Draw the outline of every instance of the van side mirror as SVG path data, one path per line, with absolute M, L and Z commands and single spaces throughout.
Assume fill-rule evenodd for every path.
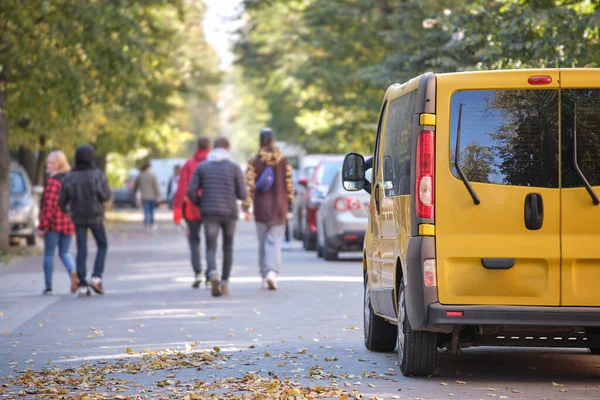
M 342 178 L 343 186 L 346 191 L 359 191 L 365 188 L 365 161 L 362 155 L 355 153 L 351 153 L 345 156 L 342 171 Z

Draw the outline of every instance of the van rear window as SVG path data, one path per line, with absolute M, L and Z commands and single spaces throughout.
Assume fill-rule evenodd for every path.
M 471 90 L 455 92 L 451 97 L 451 168 L 455 176 L 460 179 L 455 167 L 456 148 L 459 118 L 461 122 L 459 164 L 468 179 L 472 182 L 522 186 L 557 188 L 559 181 L 558 164 L 559 94 L 558 90 Z
M 582 172 L 592 187 L 600 185 L 600 89 L 566 89 L 561 91 L 562 151 L 562 186 L 567 188 L 584 186 L 579 179 L 573 166 L 574 134 L 577 138 L 577 162 Z

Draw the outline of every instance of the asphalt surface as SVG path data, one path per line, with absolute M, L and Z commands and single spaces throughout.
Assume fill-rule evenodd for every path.
M 249 372 L 292 379 L 310 387 L 332 384 L 369 398 L 434 399 L 479 399 L 498 398 L 521 399 L 600 399 L 600 356 L 589 355 L 586 350 L 493 348 L 467 349 L 457 356 L 440 351 L 435 375 L 430 378 L 404 378 L 398 371 L 395 353 L 370 353 L 363 347 L 361 263 L 355 257 L 336 262 L 325 262 L 302 250 L 298 241 L 291 251 L 284 253 L 284 267 L 281 272 L 278 291 L 261 290 L 258 274 L 256 240 L 252 223 L 240 222 L 236 236 L 233 273 L 229 297 L 213 298 L 205 287 L 197 290 L 191 289 L 192 271 L 188 261 L 187 245 L 182 233 L 165 221 L 155 233 L 144 232 L 139 223 L 122 222 L 109 224 L 109 253 L 105 275 L 106 295 L 80 299 L 69 295 L 67 275 L 58 260 L 55 266 L 55 295 L 42 297 L 43 279 L 40 255 L 0 266 L 0 384 L 7 384 L 0 398 L 13 398 L 7 383 L 27 369 L 39 370 L 50 367 L 66 368 L 86 364 L 103 364 L 134 357 L 145 351 L 210 351 L 216 348 L 228 359 L 201 369 L 190 368 L 131 375 L 121 372 L 115 375 L 134 382 L 133 395 L 156 387 L 156 382 L 173 375 L 180 382 L 208 381 L 231 377 L 240 377 Z M 93 250 L 88 263 L 92 264 Z

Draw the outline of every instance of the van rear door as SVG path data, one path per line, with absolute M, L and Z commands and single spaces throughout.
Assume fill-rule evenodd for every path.
M 562 306 L 600 306 L 600 205 L 594 204 L 600 193 L 600 69 L 570 69 L 560 71 L 561 97 L 562 152 L 561 156 L 562 170 L 561 208 L 562 270 Z
M 443 304 L 517 305 L 559 305 L 561 292 L 560 239 L 559 140 L 559 74 L 557 69 L 532 71 L 522 70 L 483 72 L 439 75 L 437 80 L 436 181 L 435 213 L 438 289 L 439 300 Z M 467 190 L 465 180 L 470 181 L 474 196 Z M 541 80 L 529 80 L 532 75 L 548 77 Z

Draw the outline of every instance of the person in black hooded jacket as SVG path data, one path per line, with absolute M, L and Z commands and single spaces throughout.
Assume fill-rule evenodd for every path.
M 104 294 L 102 279 L 108 246 L 104 222 L 104 203 L 110 199 L 112 194 L 105 176 L 103 172 L 94 166 L 95 152 L 92 146 L 85 145 L 77 148 L 75 156 L 75 168 L 64 177 L 63 183 L 58 203 L 62 211 L 70 215 L 75 227 L 77 250 L 76 264 L 79 281 L 79 296 L 90 296 L 90 286 L 97 294 Z M 87 258 L 87 235 L 89 229 L 92 233 L 97 245 L 97 252 L 91 281 L 89 286 L 86 278 L 87 274 L 86 262 Z

